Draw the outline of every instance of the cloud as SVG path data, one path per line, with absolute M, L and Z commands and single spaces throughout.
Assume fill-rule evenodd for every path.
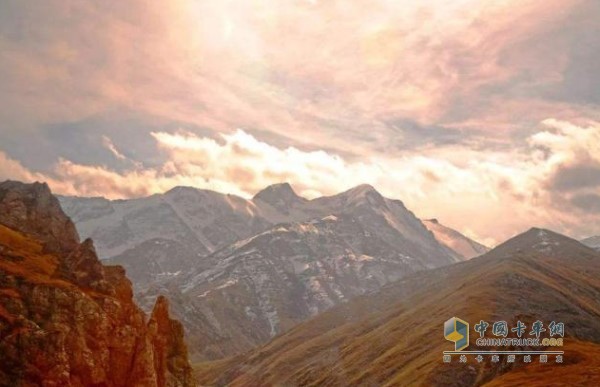
M 600 213 L 600 195 L 596 194 L 582 194 L 573 196 L 571 200 L 573 205 L 589 213 Z
M 121 160 L 125 160 L 128 158 L 122 154 L 115 146 L 111 139 L 106 136 L 102 136 L 102 145 L 108 149 L 117 159 Z
M 591 162 L 590 165 L 581 164 L 565 167 L 558 168 L 553 177 L 551 183 L 551 188 L 561 191 L 569 191 L 584 188 L 591 187 L 591 188 L 600 186 L 600 163 L 595 163 Z
M 0 113 L 5 131 L 25 142 L 29 134 L 50 122 L 72 122 L 119 107 L 134 109 L 147 115 L 228 133 L 235 126 L 266 131 L 286 138 L 289 144 L 302 148 L 317 148 L 325 143 L 337 153 L 349 152 L 357 156 L 417 147 L 423 142 L 448 142 L 447 131 L 438 130 L 452 126 L 461 130 L 451 133 L 453 142 L 475 135 L 480 143 L 504 137 L 508 131 L 531 124 L 559 111 L 598 113 L 592 108 L 571 104 L 565 91 L 559 98 L 550 91 L 563 87 L 564 73 L 573 66 L 569 50 L 584 36 L 598 16 L 590 1 L 570 0 L 516 0 L 483 2 L 475 0 L 402 2 L 383 0 L 305 2 L 272 0 L 214 1 L 179 0 L 153 5 L 137 0 L 115 6 L 97 2 L 80 2 L 73 0 L 49 0 L 43 3 L 3 2 L 0 36 L 0 77 L 5 80 L 0 95 Z M 584 57 L 577 67 L 578 80 L 589 61 Z M 554 96 L 540 101 L 542 95 Z
M 373 0 L 301 2 L 293 0 L 178 0 L 153 4 L 139 0 L 111 4 L 98 1 L 55 0 L 24 2 L 8 0 L 0 3 L 0 176 L 31 180 L 48 180 L 56 191 L 69 194 L 133 197 L 164 191 L 175 185 L 189 185 L 248 196 L 268 184 L 288 179 L 306 196 L 334 193 L 359 183 L 372 183 L 388 196 L 401 198 L 420 215 L 440 218 L 443 222 L 484 238 L 500 240 L 534 223 L 576 234 L 600 232 L 582 229 L 577 223 L 598 224 L 591 220 L 599 163 L 597 70 L 598 20 L 600 10 L 596 0 L 408 1 Z
M 13 180 L 32 181 L 38 178 L 45 178 L 41 175 L 37 175 L 31 172 L 23 166 L 17 161 L 10 158 L 4 153 L 0 151 L 0 180 L 13 179 Z
M 600 124 L 581 127 L 557 120 L 545 120 L 540 131 L 529 137 L 527 148 L 504 151 L 477 150 L 458 144 L 452 144 L 432 150 L 423 148 L 392 159 L 372 157 L 355 162 L 325 150 L 304 151 L 294 147 L 278 147 L 260 140 L 240 129 L 214 138 L 196 135 L 182 130 L 173 133 L 152 132 L 158 151 L 163 154 L 164 162 L 154 167 L 133 164 L 129 170 L 115 171 L 103 166 L 82 165 L 61 158 L 49 174 L 33 173 L 1 153 L 1 176 L 27 180 L 47 180 L 57 193 L 116 198 L 137 197 L 164 192 L 178 185 L 194 186 L 249 197 L 267 185 L 284 181 L 290 182 L 300 194 L 309 197 L 333 194 L 363 183 L 370 183 L 388 197 L 401 199 L 422 218 L 434 217 L 487 241 L 499 241 L 533 225 L 549 227 L 575 234 L 588 234 L 590 217 L 597 213 L 598 195 L 595 186 L 582 185 L 578 174 L 569 174 L 575 181 L 568 182 L 569 190 L 565 191 L 561 185 L 556 186 L 556 177 L 562 171 L 571 169 L 583 160 L 599 156 L 595 152 L 600 143 Z M 465 214 L 478 214 L 465 223 Z

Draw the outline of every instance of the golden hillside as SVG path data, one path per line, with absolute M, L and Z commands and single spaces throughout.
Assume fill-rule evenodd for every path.
M 389 286 L 379 293 L 363 297 L 318 316 L 246 355 L 224 361 L 198 365 L 197 374 L 201 382 L 208 385 L 230 385 L 239 386 L 262 385 L 344 386 L 353 385 L 478 385 L 495 382 L 518 384 L 539 377 L 538 383 L 546 385 L 543 380 L 561 384 L 559 376 L 564 373 L 565 385 L 586 385 L 593 380 L 599 362 L 593 353 L 597 353 L 600 342 L 600 256 L 592 250 L 569 238 L 543 230 L 533 229 L 516 237 L 481 257 L 449 267 L 422 273 Z M 505 320 L 513 327 L 518 319 L 530 323 L 539 319 L 547 323 L 553 320 L 564 322 L 566 332 L 564 364 L 506 364 L 506 356 L 496 365 L 487 360 L 479 364 L 470 356 L 468 364 L 442 363 L 442 351 L 454 349 L 443 337 L 442 324 L 453 315 L 475 324 L 480 319 L 491 321 Z M 470 349 L 477 349 L 472 338 Z

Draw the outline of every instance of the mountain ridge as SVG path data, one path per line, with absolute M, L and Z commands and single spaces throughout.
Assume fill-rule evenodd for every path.
M 260 191 L 250 201 L 237 196 L 191 187 L 175 187 L 163 194 L 157 194 L 144 198 L 111 200 L 100 198 L 93 198 L 58 196 L 65 210 L 73 219 L 84 236 L 95 238 L 101 258 L 112 258 L 135 246 L 135 240 L 121 248 L 114 247 L 130 234 L 131 227 L 108 228 L 94 218 L 106 218 L 114 215 L 114 220 L 107 219 L 108 224 L 120 224 L 124 221 L 128 222 L 127 218 L 121 219 L 116 213 L 123 211 L 131 211 L 136 214 L 142 209 L 149 209 L 155 205 L 160 205 L 160 198 L 167 197 L 172 198 L 185 193 L 190 196 L 195 196 L 199 202 L 204 195 L 212 196 L 213 205 L 218 201 L 221 214 L 227 214 L 228 208 L 241 208 L 249 217 L 237 219 L 251 231 L 244 233 L 240 231 L 234 232 L 232 236 L 225 239 L 219 239 L 212 235 L 208 236 L 209 242 L 201 236 L 196 250 L 203 254 L 209 253 L 234 241 L 252 235 L 278 223 L 296 221 L 306 221 L 314 217 L 323 217 L 329 215 L 324 207 L 333 206 L 338 208 L 345 203 L 339 203 L 340 200 L 359 203 L 367 198 L 370 193 L 383 199 L 380 193 L 371 186 L 364 184 L 334 195 L 324 196 L 309 200 L 296 195 L 289 183 L 272 184 Z M 287 208 L 282 212 L 261 198 L 268 192 L 292 192 L 294 203 L 306 205 L 301 209 Z M 191 228 L 180 219 L 173 225 L 181 234 L 185 234 Z M 168 231 L 156 234 L 136 243 L 140 243 L 153 237 L 164 237 L 172 233 Z M 192 236 L 179 235 L 175 240 L 190 238 L 197 239 L 199 234 Z M 386 199 L 395 202 L 406 208 L 399 199 Z M 173 200 L 167 200 L 169 207 L 174 208 Z M 167 213 L 163 213 L 163 218 L 169 218 Z M 220 230 L 226 234 L 232 231 Z M 256 198 L 259 204 L 252 202 Z M 129 207 L 126 203 L 133 203 Z M 131 208 L 122 209 L 123 206 Z M 139 208 L 134 203 L 139 203 Z M 201 211 L 201 207 L 196 207 Z
M 292 327 L 299 322 L 334 305 L 420 270 L 451 264 L 464 258 L 442 242 L 399 200 L 385 198 L 372 186 L 364 184 L 333 195 L 307 200 L 297 195 L 287 182 L 267 187 L 256 194 L 253 200 L 187 187 L 177 187 L 164 194 L 129 202 L 119 202 L 116 211 L 97 210 L 103 203 L 86 208 L 62 198 L 66 208 L 74 213 L 76 221 L 92 213 L 108 214 L 112 221 L 90 220 L 78 225 L 89 232 L 96 222 L 105 222 L 92 236 L 107 231 L 105 241 L 118 240 L 129 233 L 139 242 L 107 262 L 124 265 L 133 280 L 138 301 L 148 311 L 159 293 L 169 295 L 175 315 L 184 323 L 193 349 L 200 348 L 194 356 L 217 358 L 245 351 Z
M 35 183 L 3 182 L 0 188 L 0 385 L 53 385 L 70 386 L 91 385 L 172 386 L 177 385 L 186 387 L 195 385 L 183 340 L 183 332 L 178 323 L 170 319 L 166 299 L 159 299 L 154 306 L 152 316 L 147 323 L 144 314 L 133 301 L 133 291 L 123 269 L 118 266 L 104 266 L 98 261 L 92 240 L 86 238 L 81 244 L 75 228 L 45 184 Z

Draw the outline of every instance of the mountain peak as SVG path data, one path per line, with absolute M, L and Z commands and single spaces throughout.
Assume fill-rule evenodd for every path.
M 290 184 L 285 182 L 267 186 L 267 187 L 260 191 L 254 196 L 253 200 L 259 200 L 271 205 L 280 210 L 284 210 L 292 206 L 296 203 L 305 201 L 305 199 L 297 195 Z
M 281 183 L 272 184 L 259 191 L 255 196 L 255 197 L 263 195 L 267 193 L 278 193 L 284 195 L 292 195 L 297 196 L 291 185 L 287 182 L 283 182 Z
M 512 238 L 493 249 L 489 254 L 506 256 L 517 253 L 523 253 L 556 257 L 567 256 L 578 253 L 596 253 L 592 249 L 569 237 L 544 228 L 532 227 L 527 231 Z
M 36 182 L 30 184 L 8 180 L 0 184 L 0 223 L 18 231 L 33 235 L 43 242 L 49 251 L 66 253 L 75 249 L 79 243 L 79 237 L 73 223 L 63 211 L 57 198 L 53 196 L 47 184 Z
M 357 195 L 365 194 L 373 192 L 379 194 L 379 193 L 372 185 L 368 184 L 361 184 L 359 185 L 354 187 L 346 191 L 346 193 L 351 193 Z
M 551 230 L 537 227 L 531 227 L 529 230 L 519 235 L 523 238 L 526 238 L 524 237 L 536 239 L 540 241 L 547 241 L 551 239 L 562 238 L 568 238 L 561 234 L 555 232 Z
M 368 184 L 361 184 L 336 195 L 334 197 L 341 199 L 347 204 L 354 205 L 360 205 L 366 203 L 372 206 L 381 206 L 385 205 L 385 199 L 372 185 Z
M 175 195 L 187 193 L 192 192 L 198 192 L 199 190 L 200 189 L 194 187 L 188 186 L 176 186 L 165 192 L 165 195 Z

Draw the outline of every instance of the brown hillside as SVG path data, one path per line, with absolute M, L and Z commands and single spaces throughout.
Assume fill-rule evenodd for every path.
M 194 386 L 183 338 L 181 326 L 169 319 L 165 300 L 159 300 L 148 324 L 143 313 L 133 302 L 131 284 L 120 266 L 104 267 L 97 259 L 92 242 L 88 239 L 81 244 L 69 219 L 65 215 L 45 184 L 0 183 L 0 307 L 0 386 Z
M 509 241 L 481 257 L 449 267 L 421 273 L 387 287 L 381 292 L 355 300 L 304 323 L 249 354 L 215 364 L 200 364 L 197 374 L 202 383 L 216 385 L 334 385 L 479 385 L 503 378 L 520 378 L 530 374 L 524 370 L 523 363 L 506 364 L 506 360 L 493 365 L 487 361 L 479 364 L 471 357 L 468 364 L 443 364 L 442 351 L 452 349 L 452 344 L 443 339 L 442 325 L 449 317 L 457 316 L 474 324 L 481 319 L 489 321 L 507 320 L 512 327 L 517 320 L 532 322 L 539 319 L 548 322 L 554 320 L 565 322 L 565 364 L 546 364 L 548 373 L 561 373 L 563 369 L 571 375 L 566 385 L 573 382 L 585 385 L 590 379 L 589 367 L 598 366 L 594 358 L 582 354 L 582 347 L 595 352 L 600 341 L 600 257 L 597 253 L 573 240 L 546 230 L 533 229 Z M 472 339 L 470 349 L 477 349 Z

